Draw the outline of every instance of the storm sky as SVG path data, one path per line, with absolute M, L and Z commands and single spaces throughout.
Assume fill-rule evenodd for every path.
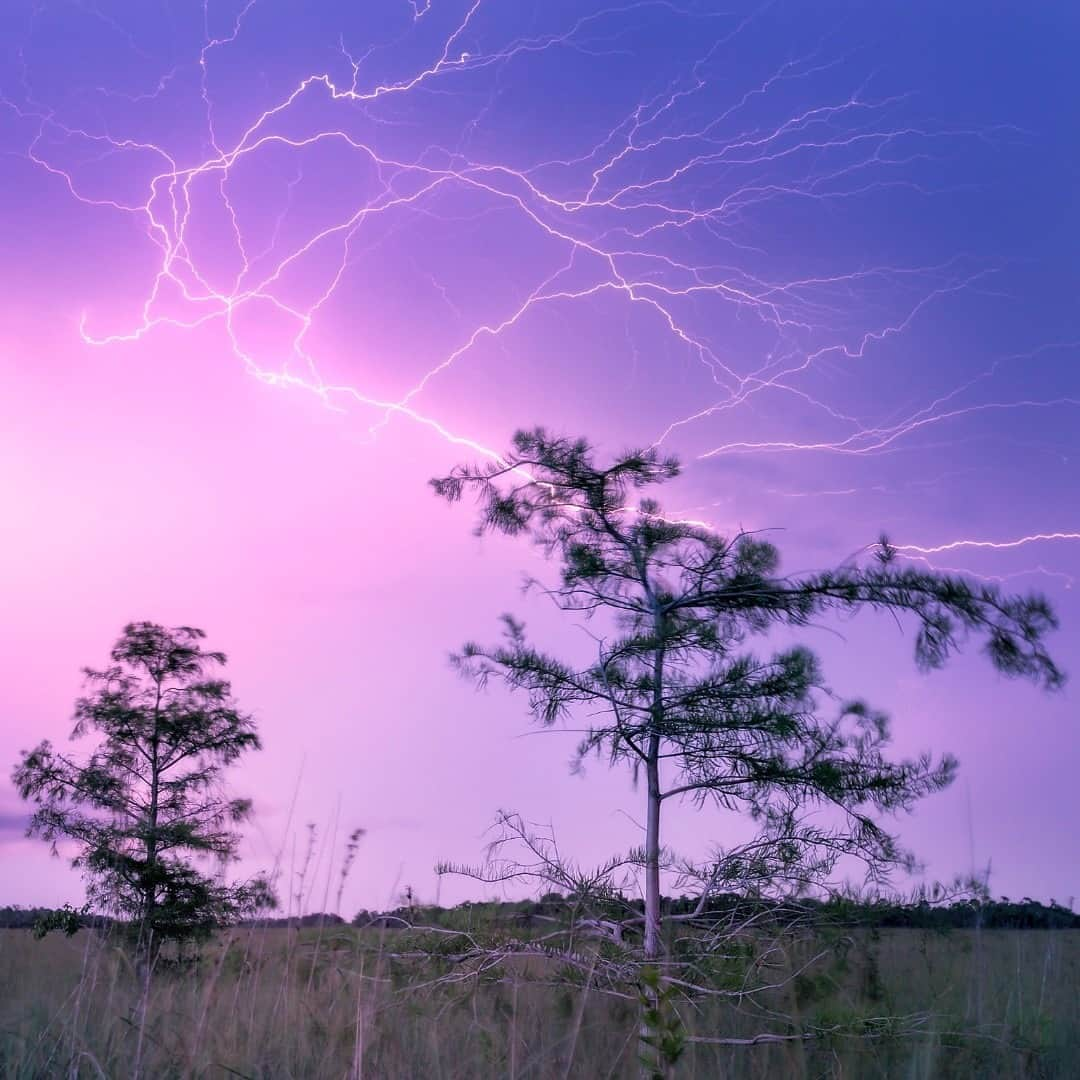
M 494 638 L 500 612 L 516 611 L 551 649 L 577 656 L 590 639 L 519 588 L 522 571 L 546 572 L 526 542 L 473 537 L 473 511 L 437 501 L 427 479 L 506 448 L 514 429 L 538 424 L 593 440 L 601 454 L 656 444 L 682 457 L 686 473 L 659 496 L 667 509 L 707 520 L 718 530 L 769 529 L 790 570 L 835 566 L 886 533 L 906 558 L 1047 594 L 1063 622 L 1050 648 L 1069 671 L 1080 646 L 1080 449 L 1078 16 L 1062 4 L 723 4 L 676 0 L 375 0 L 363 3 L 10 0 L 0 13 L 0 297 L 0 587 L 5 606 L 0 744 L 0 904 L 80 901 L 79 878 L 39 842 L 21 839 L 26 814 L 7 778 L 20 752 L 44 737 L 65 741 L 82 665 L 102 665 L 123 624 L 134 619 L 201 626 L 226 653 L 237 699 L 257 716 L 266 747 L 232 777 L 257 806 L 241 870 L 277 865 L 290 883 L 311 821 L 319 830 L 319 882 L 332 880 L 349 830 L 367 829 L 343 906 L 386 906 L 408 884 L 424 899 L 454 900 L 482 890 L 435 880 L 437 859 L 475 860 L 494 811 L 507 807 L 554 828 L 565 851 L 588 863 L 639 842 L 637 801 L 627 778 L 596 763 L 570 776 L 574 734 L 532 730 L 524 702 L 493 686 L 480 695 L 450 671 L 446 654 L 466 640 Z M 996 675 L 975 643 L 942 673 L 915 671 L 912 627 L 863 615 L 806 633 L 838 694 L 865 697 L 894 716 L 896 751 L 955 751 L 959 780 L 897 826 L 936 878 L 990 866 L 992 893 L 1066 900 L 1078 891 L 1075 689 L 1051 696 Z M 681 809 L 666 839 L 693 854 L 739 834 L 735 821 Z

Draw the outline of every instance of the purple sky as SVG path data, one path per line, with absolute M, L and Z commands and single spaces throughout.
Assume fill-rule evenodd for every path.
M 585 779 L 568 775 L 573 735 L 532 733 L 523 702 L 494 687 L 480 695 L 449 671 L 445 655 L 466 639 L 494 636 L 501 611 L 522 613 L 543 643 L 573 655 L 588 639 L 518 592 L 520 571 L 539 567 L 526 544 L 471 536 L 472 511 L 439 504 L 425 480 L 537 423 L 590 437 L 607 451 L 659 441 L 688 464 L 664 504 L 728 528 L 774 528 L 789 569 L 832 566 L 886 531 L 906 556 L 1048 593 L 1063 619 L 1054 654 L 1071 670 L 1080 644 L 1080 496 L 1077 138 L 1079 19 L 1062 6 L 877 4 L 719 6 L 691 1 L 320 3 L 248 2 L 13 0 L 0 12 L 0 297 L 0 576 L 5 605 L 0 748 L 0 904 L 79 901 L 80 880 L 39 843 L 21 839 L 25 813 L 7 779 L 21 748 L 67 737 L 82 664 L 101 665 L 125 621 L 198 624 L 228 656 L 237 697 L 257 715 L 266 746 L 233 779 L 257 804 L 243 868 L 290 862 L 308 821 L 319 825 L 323 876 L 354 826 L 368 829 L 343 907 L 384 906 L 407 884 L 433 900 L 436 859 L 474 860 L 496 808 L 554 825 L 564 849 L 586 862 L 638 843 L 636 801 L 625 778 L 594 764 Z M 860 618 L 814 636 L 832 686 L 893 713 L 898 751 L 951 750 L 961 758 L 960 780 L 899 825 L 936 878 L 991 864 L 993 892 L 1065 900 L 1078 893 L 1075 689 L 1050 697 L 997 676 L 974 650 L 932 677 L 915 673 L 911 639 L 886 619 Z M 692 853 L 738 832 L 728 819 L 684 811 L 671 816 L 669 842 Z M 469 891 L 444 882 L 444 901 Z

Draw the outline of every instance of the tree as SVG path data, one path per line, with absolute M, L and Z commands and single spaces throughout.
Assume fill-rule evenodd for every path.
M 83 669 L 90 692 L 76 702 L 73 741 L 97 731 L 104 739 L 82 763 L 56 750 L 47 740 L 23 756 L 12 777 L 22 797 L 38 805 L 27 831 L 54 844 L 71 840 L 79 850 L 72 863 L 84 871 L 89 901 L 130 920 L 138 935 L 139 954 L 145 961 L 154 958 L 163 942 L 205 935 L 216 925 L 274 903 L 268 883 L 260 877 L 240 885 L 226 885 L 197 869 L 192 857 L 212 858 L 222 866 L 235 859 L 239 838 L 234 828 L 251 814 L 251 800 L 229 797 L 223 789 L 222 772 L 244 753 L 261 747 L 252 718 L 237 708 L 229 683 L 215 674 L 226 662 L 225 654 L 203 649 L 204 631 L 190 627 L 166 628 L 148 621 L 128 624 L 111 652 L 111 665 L 102 670 Z
M 968 634 L 980 634 L 992 664 L 1006 675 L 1028 677 L 1052 689 L 1064 678 L 1044 647 L 1044 636 L 1056 626 L 1054 614 L 1041 596 L 1006 597 L 995 587 L 932 571 L 897 566 L 896 553 L 883 538 L 870 562 L 796 578 L 781 576 L 777 548 L 754 534 L 724 538 L 697 523 L 667 519 L 651 497 L 630 505 L 632 493 L 678 476 L 679 461 L 650 450 L 627 452 L 602 469 L 587 441 L 554 437 L 541 428 L 517 433 L 507 457 L 479 466 L 461 466 L 431 482 L 437 494 L 453 503 L 472 490 L 482 506 L 477 531 L 528 536 L 562 566 L 559 584 L 544 590 L 564 612 L 611 616 L 594 661 L 583 668 L 540 651 L 528 641 L 523 624 L 506 614 L 504 643 L 491 647 L 468 643 L 454 661 L 465 675 L 483 685 L 492 675 L 528 695 L 533 718 L 549 727 L 575 709 L 590 717 L 576 756 L 602 753 L 644 779 L 646 836 L 636 860 L 644 872 L 644 960 L 662 959 L 661 872 L 665 867 L 697 882 L 699 910 L 720 889 L 805 889 L 823 882 L 841 856 L 857 856 L 876 880 L 914 860 L 880 824 L 878 812 L 908 810 L 921 798 L 949 785 L 956 772 L 953 757 L 888 760 L 889 719 L 861 701 L 837 701 L 824 685 L 815 654 L 800 645 L 759 658 L 746 643 L 781 625 L 803 626 L 829 611 L 884 610 L 916 621 L 915 659 L 922 670 L 940 667 Z M 744 812 L 759 825 L 751 842 L 721 850 L 704 866 L 677 860 L 662 844 L 663 806 L 678 798 Z M 811 812 L 832 807 L 833 824 Z

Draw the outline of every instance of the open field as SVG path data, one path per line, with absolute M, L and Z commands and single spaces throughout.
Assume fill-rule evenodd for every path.
M 557 978 L 556 964 L 540 956 L 523 957 L 479 973 L 474 965 L 414 959 L 408 931 L 329 928 L 325 930 L 236 930 L 205 951 L 200 963 L 164 969 L 155 976 L 145 1001 L 128 958 L 107 939 L 85 929 L 69 940 L 57 934 L 36 942 L 28 931 L 0 930 L 0 1076 L 7 1080 L 47 1077 L 401 1077 L 466 1078 L 634 1077 L 637 1002 L 602 994 L 585 974 L 576 985 Z M 986 931 L 860 930 L 842 961 L 839 953 L 792 980 L 809 944 L 795 941 L 781 961 L 789 978 L 770 1000 L 742 1004 L 699 1000 L 679 1006 L 690 1040 L 678 1077 L 902 1077 L 908 1080 L 952 1077 L 1073 1078 L 1080 1076 L 1080 931 Z M 742 1047 L 719 1046 L 707 1040 L 848 1024 L 852 1018 L 905 1017 L 901 1033 L 872 1038 L 847 1035 Z M 767 1016 L 771 1008 L 795 1021 Z

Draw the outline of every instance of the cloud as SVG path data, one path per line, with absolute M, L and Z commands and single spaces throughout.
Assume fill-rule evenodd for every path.
M 30 818 L 29 814 L 0 809 L 0 845 L 17 841 L 23 838 Z
M 16 791 L 4 784 L 0 783 L 0 846 L 17 842 L 23 839 L 31 816 L 29 809 L 18 797 Z

